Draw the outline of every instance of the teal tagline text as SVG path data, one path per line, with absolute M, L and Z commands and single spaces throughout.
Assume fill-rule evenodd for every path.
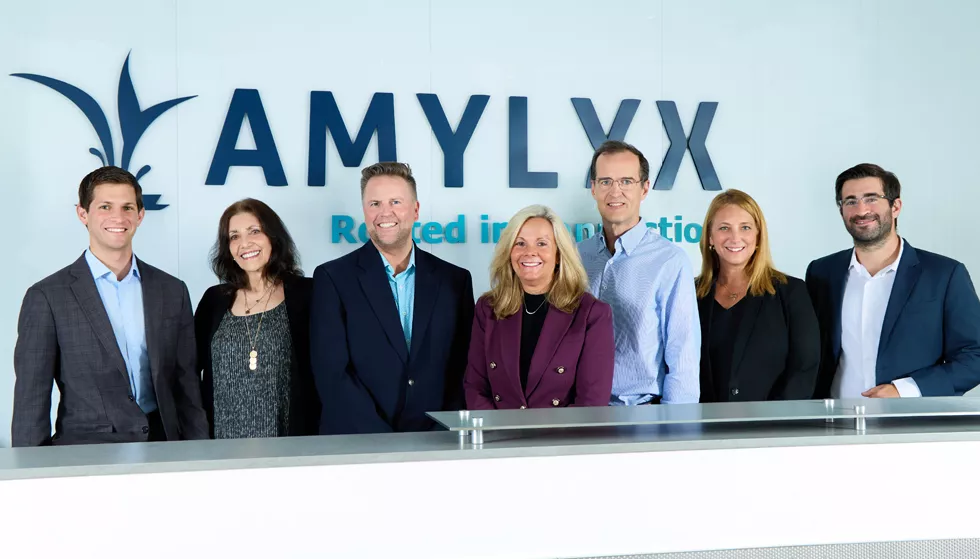
M 438 244 L 463 244 L 475 240 L 481 244 L 496 244 L 507 224 L 507 221 L 491 221 L 489 214 L 481 214 L 475 232 L 468 231 L 466 215 L 458 214 L 456 219 L 448 222 L 431 221 L 414 223 L 412 231 L 413 240 L 417 243 Z M 699 243 L 703 227 L 697 222 L 686 222 L 682 215 L 677 215 L 672 219 L 661 217 L 655 221 L 646 221 L 647 226 L 658 230 L 665 239 L 677 243 Z M 331 215 L 330 224 L 330 243 L 342 243 L 363 244 L 369 240 L 366 223 L 355 220 L 351 215 Z M 588 238 L 601 231 L 601 223 L 569 223 L 565 226 L 577 242 Z

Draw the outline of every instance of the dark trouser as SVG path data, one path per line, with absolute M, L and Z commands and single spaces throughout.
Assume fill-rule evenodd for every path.
M 149 436 L 148 441 L 153 442 L 167 441 L 165 430 L 158 410 L 146 414 L 149 425 Z
M 661 403 L 661 396 L 657 395 L 656 395 L 652 397 L 652 400 L 640 405 L 657 405 Z

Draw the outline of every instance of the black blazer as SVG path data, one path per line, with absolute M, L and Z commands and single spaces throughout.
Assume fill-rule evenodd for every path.
M 472 280 L 469 272 L 415 247 L 415 293 L 411 348 L 407 346 L 381 255 L 372 242 L 368 242 L 359 249 L 315 268 L 311 315 L 312 369 L 323 404 L 320 433 L 325 435 L 421 431 L 435 427 L 425 412 L 464 409 L 462 379 L 465 370 L 474 310 Z
M 304 277 L 286 276 L 283 281 L 285 302 L 292 342 L 292 358 L 290 396 L 290 424 L 287 431 L 290 436 L 317 435 L 321 406 L 310 371 L 309 350 L 309 310 L 312 287 L 312 280 Z M 213 375 L 211 355 L 211 342 L 226 311 L 230 309 L 234 301 L 234 292 L 227 283 L 210 287 L 203 296 L 195 314 L 195 324 L 199 369 L 202 373 L 202 397 L 212 436 L 214 432 L 214 408 Z
M 15 382 L 12 424 L 12 443 L 14 447 L 45 445 L 148 441 L 149 421 L 134 400 L 125 363 L 84 253 L 74 263 L 39 282 L 28 290 L 21 308 L 14 357 Z M 196 374 L 192 309 L 187 288 L 182 281 L 137 259 L 142 289 L 146 341 L 153 387 L 167 440 L 205 439 L 208 435 L 206 418 L 201 406 L 199 381 Z M 52 383 L 57 385 L 60 395 L 54 437 L 50 425 Z
M 923 396 L 949 396 L 960 395 L 980 384 L 980 301 L 965 266 L 960 262 L 928 251 L 914 249 L 906 240 L 884 316 L 876 363 L 876 384 L 885 384 L 906 376 L 914 380 Z M 821 325 L 823 354 L 816 391 L 817 398 L 828 397 L 841 355 L 841 313 L 852 248 L 810 262 L 805 279 Z
M 819 365 L 820 351 L 820 337 L 817 320 L 804 281 L 787 275 L 788 283 L 775 285 L 776 295 L 748 296 L 738 304 L 745 305 L 734 344 L 731 375 L 727 383 L 718 376 L 724 373 L 712 371 L 709 354 L 714 293 L 714 285 L 707 296 L 698 300 L 702 337 L 700 377 L 702 402 L 756 401 L 808 399 L 812 398 Z M 728 393 L 720 393 L 726 383 L 729 387 Z

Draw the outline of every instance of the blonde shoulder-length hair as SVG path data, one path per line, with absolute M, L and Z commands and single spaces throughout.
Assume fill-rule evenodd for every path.
M 755 251 L 746 265 L 745 272 L 749 279 L 749 293 L 753 296 L 760 296 L 766 293 L 774 296 L 776 283 L 787 284 L 787 276 L 774 268 L 769 246 L 767 226 L 761 208 L 755 200 L 746 193 L 735 189 L 729 189 L 717 195 L 710 204 L 704 220 L 700 242 L 700 250 L 702 257 L 701 274 L 695 279 L 697 298 L 704 298 L 710 293 L 717 276 L 719 265 L 719 258 L 710 245 L 710 236 L 716 214 L 726 206 L 735 205 L 747 212 L 755 222 L 757 231 L 757 239 Z
M 564 223 L 552 209 L 542 205 L 531 205 L 520 210 L 509 220 L 496 245 L 490 267 L 490 290 L 484 295 L 493 308 L 496 319 L 503 319 L 519 312 L 524 302 L 523 288 L 511 262 L 511 252 L 522 226 L 530 219 L 541 218 L 548 220 L 552 226 L 556 248 L 556 265 L 552 282 L 547 298 L 550 305 L 565 313 L 575 312 L 588 286 L 587 275 L 574 242 Z

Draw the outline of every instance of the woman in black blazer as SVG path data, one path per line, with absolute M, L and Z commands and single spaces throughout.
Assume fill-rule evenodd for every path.
M 310 370 L 309 319 L 312 279 L 303 277 L 294 243 L 279 216 L 263 202 L 253 199 L 244 199 L 228 207 L 220 218 L 217 240 L 211 252 L 211 268 L 222 282 L 206 291 L 195 312 L 195 329 L 197 340 L 198 366 L 202 374 L 202 398 L 213 438 L 240 438 L 318 435 L 320 404 Z
M 701 366 L 701 403 L 716 402 L 809 399 L 813 396 L 819 362 L 820 340 L 817 320 L 804 281 L 778 272 L 772 265 L 765 220 L 759 205 L 746 193 L 733 189 L 720 193 L 711 203 L 704 221 L 701 240 L 702 270 L 696 281 L 702 337 Z

